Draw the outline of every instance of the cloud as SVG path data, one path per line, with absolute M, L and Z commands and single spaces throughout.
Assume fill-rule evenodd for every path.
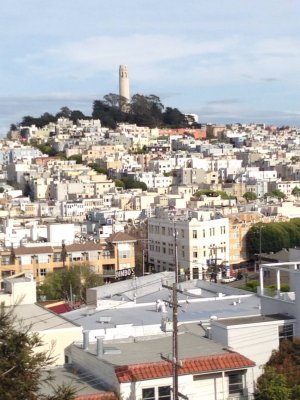
M 204 38 L 200 41 L 197 37 L 188 37 L 183 35 L 151 34 L 130 34 L 119 36 L 95 36 L 77 41 L 72 41 L 47 48 L 41 52 L 26 54 L 28 55 L 15 60 L 36 75 L 48 80 L 62 78 L 72 81 L 86 81 L 104 73 L 111 77 L 112 73 L 117 81 L 117 66 L 122 63 L 129 65 L 130 76 L 137 86 L 141 84 L 156 87 L 161 83 L 169 89 L 175 85 L 180 88 L 191 84 L 209 86 L 244 83 L 248 80 L 259 82 L 273 82 L 277 80 L 293 82 L 300 79 L 300 44 L 292 38 L 262 39 L 250 40 L 236 35 L 226 36 L 222 39 L 209 40 Z
M 273 82 L 277 82 L 281 80 L 280 79 L 273 77 L 267 77 L 265 78 L 261 78 L 262 81 L 267 82 L 271 82 L 269 83 Z
M 236 99 L 221 99 L 219 100 L 215 100 L 207 102 L 207 105 L 213 106 L 222 105 L 235 104 L 240 103 L 240 100 Z

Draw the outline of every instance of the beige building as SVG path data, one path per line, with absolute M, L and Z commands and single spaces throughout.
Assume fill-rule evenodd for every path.
M 191 279 L 202 279 L 209 263 L 213 260 L 219 265 L 228 263 L 229 257 L 229 230 L 227 218 L 212 217 L 210 212 L 195 211 L 189 215 L 175 216 L 171 219 L 167 214 L 159 218 L 149 218 L 148 223 L 148 250 L 149 264 L 151 268 L 158 272 L 165 271 L 173 271 L 175 267 L 175 260 L 177 255 L 179 271 L 182 275 L 185 275 Z
M 4 279 L 4 290 L 0 296 L 0 301 L 9 307 L 14 305 L 14 313 L 16 320 L 20 322 L 24 328 L 28 328 L 28 334 L 37 333 L 44 344 L 34 350 L 40 352 L 44 351 L 51 352 L 53 359 L 53 366 L 63 365 L 65 361 L 64 352 L 67 347 L 75 341 L 81 340 L 82 334 L 82 327 L 77 323 L 68 321 L 61 317 L 36 304 L 36 282 L 32 276 L 28 276 L 21 274 L 17 277 L 12 277 Z
M 98 159 L 102 158 L 106 156 L 115 156 L 116 153 L 120 152 L 124 152 L 124 146 L 122 145 L 93 145 L 88 148 L 88 149 L 84 151 L 82 155 L 82 159 L 86 164 L 95 162 Z
M 22 273 L 31 274 L 37 283 L 41 283 L 46 275 L 51 272 L 64 268 L 69 268 L 73 265 L 90 265 L 97 274 L 103 275 L 105 281 L 109 282 L 121 277 L 125 270 L 131 275 L 135 267 L 135 254 L 134 247 L 135 239 L 124 233 L 114 233 L 102 243 L 87 242 L 86 243 L 66 245 L 61 247 L 45 246 L 37 247 L 21 247 L 9 250 L 1 250 L 0 256 L 1 279 L 17 274 Z

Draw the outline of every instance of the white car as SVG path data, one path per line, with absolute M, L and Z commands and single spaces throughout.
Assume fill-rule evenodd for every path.
M 224 277 L 226 278 L 222 278 L 221 283 L 228 283 L 233 282 L 237 279 L 234 277 Z

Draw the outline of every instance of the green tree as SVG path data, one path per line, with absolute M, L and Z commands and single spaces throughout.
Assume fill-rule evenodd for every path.
M 38 348 L 44 344 L 38 334 L 30 332 L 30 327 L 26 326 L 21 321 L 17 321 L 15 316 L 14 307 L 6 308 L 1 303 L 0 308 L 0 396 L 1 400 L 13 400 L 18 399 L 39 400 L 71 400 L 75 398 L 76 391 L 72 387 L 63 385 L 56 388 L 53 395 L 41 395 L 40 388 L 47 384 L 51 385 L 51 374 L 44 371 L 45 369 L 50 368 L 54 360 L 50 352 L 38 352 Z
M 284 396 L 284 393 L 289 392 L 288 400 L 299 400 L 300 396 L 300 339 L 298 338 L 292 340 L 286 340 L 282 341 L 278 350 L 273 352 L 268 362 L 267 362 L 265 371 L 258 381 L 259 394 L 264 393 L 275 396 L 275 390 L 276 386 L 278 390 L 278 396 L 280 393 Z M 257 397 L 258 400 L 273 399 L 285 399 L 286 397 Z M 283 392 L 277 386 L 279 383 L 282 388 Z M 274 388 L 272 388 L 273 384 Z
M 147 190 L 147 185 L 143 182 L 133 180 L 132 178 L 124 177 L 125 178 L 121 178 L 121 180 L 124 184 L 124 188 L 127 189 L 137 189 L 139 188 L 143 190 L 143 191 Z
M 182 113 L 176 108 L 167 107 L 164 112 L 163 115 L 163 124 L 172 128 L 180 128 L 180 127 L 184 128 L 188 126 L 188 124 L 184 114 Z
M 282 374 L 276 371 L 276 369 L 272 367 L 266 367 L 264 372 L 262 376 L 258 379 L 257 386 L 257 392 L 255 395 L 255 400 L 290 400 L 291 391 L 287 385 L 286 377 Z
M 96 163 L 89 163 L 88 166 L 95 171 L 100 174 L 104 174 L 108 175 L 108 170 L 104 169 L 106 168 L 102 168 Z
M 87 119 L 87 117 L 79 110 L 73 110 L 72 112 L 71 110 L 70 119 L 74 122 L 72 123 L 76 123 L 79 120 L 83 119 Z
M 132 96 L 130 107 L 130 122 L 135 123 L 140 126 L 147 126 L 151 128 L 161 126 L 162 122 L 162 111 L 164 107 L 160 100 L 158 96 L 152 95 L 146 96 L 138 94 Z
M 292 191 L 292 194 L 295 196 L 299 197 L 300 195 L 300 189 L 297 185 Z
M 232 198 L 232 196 L 230 196 L 224 191 L 216 191 L 208 189 L 201 189 L 194 193 L 194 196 L 199 197 L 200 197 L 203 195 L 210 197 L 216 197 L 221 196 L 221 199 L 225 200 L 228 199 Z
M 39 288 L 39 296 L 44 295 L 50 300 L 64 299 L 65 300 L 71 300 L 71 294 L 76 299 L 86 300 L 86 290 L 87 288 L 99 286 L 103 284 L 103 277 L 100 275 L 95 273 L 89 265 L 75 265 L 68 269 L 63 268 L 57 271 L 47 274 L 43 283 Z
M 70 118 L 71 114 L 71 110 L 66 106 L 62 106 L 64 107 L 61 107 L 60 112 L 56 114 L 56 118 L 60 118 L 61 117 L 66 118 Z
M 75 160 L 76 162 L 76 164 L 82 164 L 82 155 L 80 154 L 75 154 L 71 156 L 67 159 L 70 160 Z
M 119 179 L 115 179 L 114 182 L 115 182 L 115 186 L 118 187 L 123 187 L 124 189 L 124 185 L 125 186 L 123 181 Z
M 290 248 L 290 237 L 288 232 L 284 228 L 281 223 L 270 223 L 266 224 L 262 223 L 258 223 L 251 227 L 247 233 L 246 238 L 247 249 L 250 256 L 257 254 L 261 251 L 264 253 L 276 252 L 281 250 L 283 248 Z
M 40 118 L 42 126 L 43 125 L 47 125 L 47 124 L 56 122 L 56 117 L 51 114 L 47 112 L 43 113 L 45 114 L 42 114 Z
M 243 198 L 245 198 L 247 202 L 255 201 L 257 198 L 256 193 L 252 192 L 246 192 L 243 194 Z
M 119 108 L 111 105 L 111 103 L 107 99 L 103 101 L 101 100 L 94 100 L 93 106 L 92 117 L 95 119 L 100 119 L 103 126 L 110 127 L 108 128 L 115 129 L 118 122 L 123 122 L 127 121 L 128 115 Z
M 265 193 L 264 198 L 271 197 L 275 197 L 279 199 L 284 199 L 286 196 L 283 192 L 278 189 L 275 189 L 269 192 Z
M 119 94 L 110 93 L 106 95 L 103 98 L 106 104 L 113 108 L 119 108 L 124 104 L 126 104 L 127 100 L 127 99 L 119 95 Z

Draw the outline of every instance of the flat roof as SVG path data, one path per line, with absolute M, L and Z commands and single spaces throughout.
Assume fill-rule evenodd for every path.
M 114 328 L 116 325 L 129 324 L 135 326 L 156 325 L 160 325 L 162 318 L 167 318 L 172 319 L 172 308 L 166 306 L 166 312 L 156 311 L 156 306 L 155 302 L 140 304 L 135 304 L 132 302 L 125 307 L 113 303 L 105 309 L 99 310 L 95 309 L 82 308 L 63 314 L 65 318 L 78 324 L 82 325 L 85 330 L 94 330 Z M 237 295 L 230 298 L 226 297 L 218 298 L 185 300 L 179 298 L 178 318 L 179 324 L 190 322 L 208 321 L 213 316 L 220 318 L 228 318 L 248 316 L 261 315 L 260 306 L 260 298 L 255 294 L 249 294 L 249 296 L 242 297 Z M 163 291 L 156 294 L 156 299 L 169 300 L 168 295 L 162 297 Z M 100 317 L 110 317 L 109 323 L 98 322 Z M 234 301 L 240 299 L 240 302 Z
M 15 306 L 14 311 L 18 321 L 19 321 L 26 326 L 30 325 L 32 331 L 42 331 L 58 329 L 74 328 L 79 325 L 72 321 L 70 321 L 52 312 L 51 311 L 36 304 L 25 304 Z
M 114 365 L 130 365 L 144 363 L 158 362 L 162 361 L 161 354 L 171 358 L 172 354 L 172 335 L 168 334 L 154 338 L 144 337 L 139 339 L 123 340 L 104 341 L 104 353 L 102 359 Z M 178 337 L 178 354 L 181 359 L 203 356 L 209 356 L 228 353 L 224 346 L 209 339 L 204 337 L 204 331 L 199 324 L 189 330 L 189 325 L 181 327 Z M 88 352 L 96 356 L 96 348 L 97 344 L 95 342 L 89 344 Z
M 284 314 L 271 314 L 269 315 L 245 316 L 246 317 L 236 318 L 230 318 L 218 320 L 214 321 L 216 322 L 223 325 L 227 326 L 242 325 L 260 323 L 279 321 L 290 320 L 296 319 L 292 317 Z
M 73 374 L 74 368 L 62 367 L 54 368 L 49 371 L 42 371 L 42 378 L 46 377 L 49 372 L 53 378 L 50 385 L 43 382 L 40 388 L 40 395 L 54 395 L 54 389 L 64 384 L 66 385 L 70 385 L 75 388 L 76 392 L 76 397 L 84 395 L 88 395 L 97 394 L 101 392 L 108 392 L 99 384 L 99 380 L 88 378 L 86 374 L 79 371 L 75 371 L 77 372 Z

